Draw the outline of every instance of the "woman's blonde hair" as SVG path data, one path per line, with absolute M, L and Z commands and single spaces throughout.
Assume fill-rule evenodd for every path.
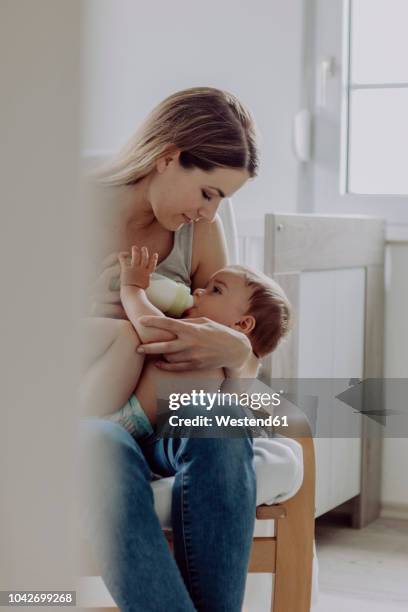
M 177 92 L 167 98 L 154 108 L 140 128 L 110 163 L 98 172 L 98 180 L 106 184 L 119 186 L 133 184 L 150 173 L 159 157 L 176 148 L 181 151 L 179 161 L 182 167 L 188 168 L 196 167 L 206 172 L 216 167 L 246 169 L 251 177 L 256 176 L 258 167 L 258 153 L 256 141 L 256 128 L 251 114 L 234 95 L 218 89 L 207 87 L 197 87 Z

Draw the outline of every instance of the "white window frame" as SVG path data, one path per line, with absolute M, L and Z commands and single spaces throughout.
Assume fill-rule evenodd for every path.
M 340 195 L 348 195 L 370 197 L 376 197 L 383 196 L 397 198 L 406 198 L 408 194 L 389 194 L 385 193 L 377 194 L 356 193 L 349 190 L 349 169 L 350 121 L 350 95 L 352 91 L 367 89 L 383 89 L 408 88 L 408 83 L 373 83 L 363 84 L 353 83 L 350 81 L 351 67 L 351 59 L 352 49 L 351 40 L 352 22 L 351 24 L 352 4 L 353 0 L 343 0 L 343 20 L 342 43 L 342 89 L 341 112 L 340 173 Z

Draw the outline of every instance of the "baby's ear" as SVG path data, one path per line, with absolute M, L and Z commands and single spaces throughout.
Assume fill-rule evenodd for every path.
M 247 335 L 249 335 L 251 331 L 255 328 L 256 322 L 255 318 L 251 315 L 245 315 L 235 324 L 236 328 Z

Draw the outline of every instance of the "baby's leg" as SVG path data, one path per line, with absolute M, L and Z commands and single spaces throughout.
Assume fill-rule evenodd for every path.
M 183 372 L 171 372 L 163 370 L 159 370 L 155 365 L 155 360 L 149 360 L 146 364 L 141 378 L 138 384 L 135 394 L 143 409 L 151 423 L 156 423 L 157 401 L 159 399 L 167 401 L 171 393 L 176 393 L 179 395 L 185 393 L 189 394 L 194 390 L 202 390 L 207 393 L 216 393 L 221 387 L 224 380 L 224 373 L 223 368 L 194 370 Z
M 135 351 L 141 342 L 130 321 L 103 318 L 87 318 L 82 323 L 82 378 L 80 388 L 80 398 L 82 413 L 87 416 L 104 416 L 120 409 L 129 398 L 136 386 L 143 367 L 144 357 Z

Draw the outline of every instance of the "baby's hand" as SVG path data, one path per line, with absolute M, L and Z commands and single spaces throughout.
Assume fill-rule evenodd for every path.
M 158 257 L 158 253 L 154 253 L 151 257 L 147 248 L 144 246 L 140 249 L 136 246 L 132 246 L 132 254 L 130 264 L 129 261 L 129 253 L 125 252 L 121 252 L 118 257 L 119 259 L 121 270 L 120 281 L 122 286 L 131 285 L 144 289 L 149 288 L 150 276 L 156 268 Z

